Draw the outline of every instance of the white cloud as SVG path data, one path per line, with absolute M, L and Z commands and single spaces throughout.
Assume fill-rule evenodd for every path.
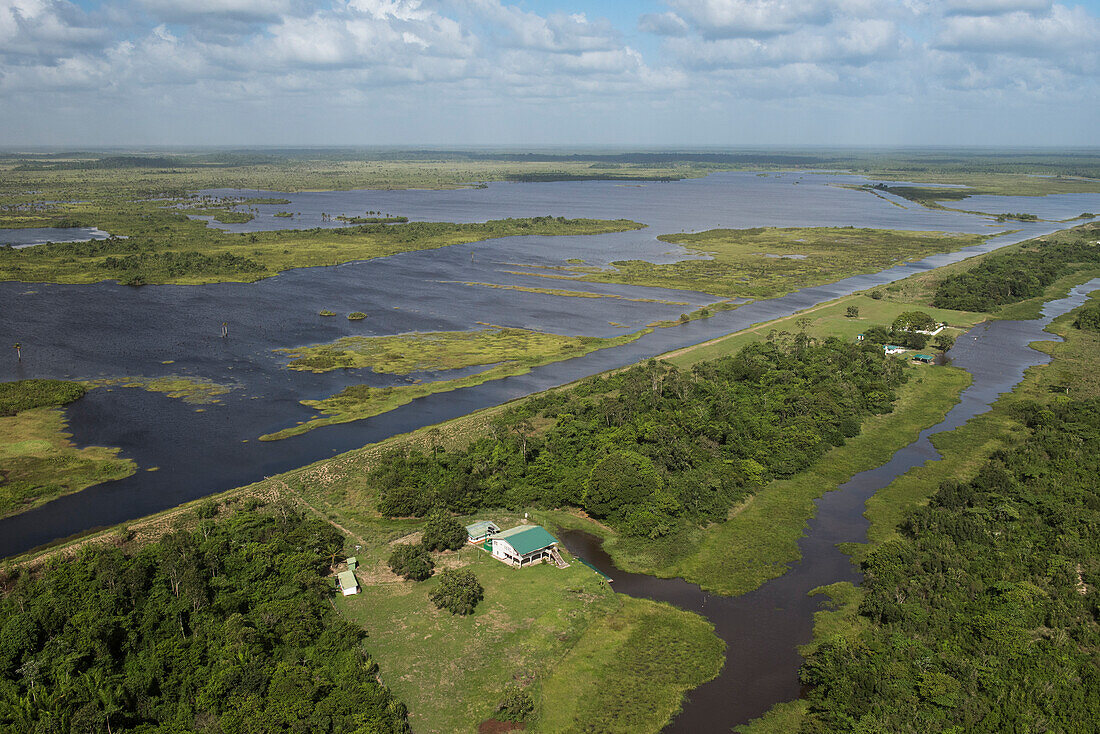
M 1051 0 L 948 0 L 944 5 L 944 10 L 947 15 L 995 15 L 1020 11 L 1033 12 L 1044 12 L 1049 10 L 1052 4 Z
M 792 32 L 801 28 L 826 25 L 838 17 L 865 17 L 876 12 L 877 3 L 872 0 L 669 0 L 669 4 L 706 38 L 764 37 Z
M 1049 14 L 1039 15 L 1019 11 L 995 16 L 954 16 L 946 18 L 934 44 L 937 48 L 945 50 L 988 53 L 1008 53 L 1026 56 L 1062 56 L 1068 59 L 1070 54 L 1080 52 L 1096 54 L 1100 47 L 1100 20 L 1090 15 L 1081 7 L 1068 8 L 1062 5 L 1054 5 Z
M 657 14 L 644 14 L 639 18 L 638 27 L 641 31 L 664 36 L 682 36 L 687 35 L 689 28 L 687 23 L 673 11 Z

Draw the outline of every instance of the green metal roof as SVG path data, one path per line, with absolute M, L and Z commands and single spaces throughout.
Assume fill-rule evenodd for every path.
M 349 570 L 355 570 L 358 564 L 356 557 L 349 557 L 346 562 Z
M 494 539 L 504 539 L 522 556 L 557 543 L 556 539 L 541 526 L 533 525 L 521 525 L 494 536 Z
M 931 360 L 933 356 L 919 353 L 914 355 L 914 359 L 921 360 Z
M 500 529 L 495 524 L 490 521 L 478 521 L 465 527 L 469 537 L 478 538 L 493 532 L 492 528 Z
M 340 573 L 338 577 L 341 589 L 349 589 L 358 587 L 357 579 L 352 571 L 348 570 Z

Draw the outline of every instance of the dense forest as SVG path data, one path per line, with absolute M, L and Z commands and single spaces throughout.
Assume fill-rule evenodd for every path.
M 1029 430 L 1025 441 L 995 454 L 969 483 L 945 482 L 928 505 L 913 512 L 903 526 L 903 539 L 881 546 L 865 563 L 863 614 L 872 624 L 853 641 L 826 642 L 807 660 L 802 671 L 803 682 L 812 686 L 804 732 L 984 732 L 1095 731 L 1100 718 L 1100 489 L 1100 399 L 1047 407 L 1028 403 L 1017 410 Z
M 941 308 L 979 312 L 988 311 L 1000 306 L 1040 296 L 1046 287 L 1083 264 L 1093 267 L 1100 263 L 1100 249 L 1088 236 L 1096 231 L 1077 232 L 1076 237 L 1064 241 L 1043 244 L 1039 249 L 1027 249 L 988 257 L 973 268 L 947 277 L 938 284 L 931 305 Z
M 906 379 L 903 365 L 876 346 L 849 344 L 836 339 L 814 342 L 803 334 L 782 342 L 772 341 L 746 346 L 737 355 L 699 364 L 686 371 L 654 360 L 611 375 L 586 379 L 572 389 L 541 394 L 514 407 L 494 424 L 492 433 L 460 451 L 436 451 L 430 454 L 393 452 L 383 457 L 366 482 L 379 489 L 379 509 L 388 516 L 424 515 L 435 505 L 466 514 L 480 507 L 577 506 L 631 536 L 658 537 L 671 532 L 677 524 L 722 519 L 732 504 L 772 477 L 792 475 L 806 468 L 826 451 L 858 433 L 864 416 L 890 411 L 897 387 Z
M 377 669 L 360 644 L 365 633 L 340 619 L 327 599 L 333 588 L 324 577 L 333 552 L 341 549 L 343 537 L 323 521 L 298 517 L 292 512 L 244 512 L 216 519 L 214 504 L 200 506 L 201 521 L 195 531 L 179 530 L 129 556 L 115 546 L 92 546 L 74 559 L 56 560 L 43 573 L 9 576 L 0 605 L 0 730 L 14 734 L 158 732 L 355 732 L 381 734 L 408 732 L 404 707 L 378 682 Z

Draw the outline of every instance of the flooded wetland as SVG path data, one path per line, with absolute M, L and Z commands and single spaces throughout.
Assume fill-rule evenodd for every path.
M 92 487 L 0 520 L 0 556 L 12 556 L 64 538 L 135 519 L 394 436 L 701 342 L 1072 225 L 1051 220 L 1069 210 L 1100 210 L 1098 193 L 1024 198 L 1017 206 L 1037 213 L 1039 221 L 999 223 L 987 216 L 925 207 L 894 197 L 853 189 L 867 179 L 844 174 L 790 172 L 779 174 L 722 173 L 676 182 L 499 183 L 451 190 L 280 192 L 234 189 L 207 190 L 203 195 L 261 202 L 247 205 L 250 220 L 230 223 L 203 218 L 206 226 L 237 234 L 347 227 L 347 220 L 382 212 L 417 222 L 469 222 L 547 216 L 639 222 L 644 228 L 598 234 L 509 236 L 322 267 L 289 269 L 256 282 L 142 286 L 0 282 L 1 338 L 24 345 L 21 359 L 0 362 L 0 380 L 47 378 L 87 381 L 92 389 L 64 412 L 76 445 L 116 447 L 138 467 L 131 476 Z M 837 581 L 859 582 L 859 574 L 836 544 L 865 540 L 865 499 L 907 470 L 937 456 L 927 436 L 956 427 L 983 410 L 1043 356 L 1027 348 L 1050 318 L 1083 302 L 1087 288 L 1050 304 L 1044 320 L 981 325 L 961 339 L 949 356 L 975 379 L 946 418 L 882 466 L 862 473 L 817 501 L 817 513 L 799 546 L 803 560 L 754 591 L 735 597 L 714 596 L 685 581 L 621 572 L 592 536 L 570 530 L 565 545 L 615 579 L 615 591 L 667 602 L 706 616 L 729 648 L 720 677 L 691 693 L 671 731 L 726 731 L 798 695 L 799 645 L 809 642 L 822 599 L 807 592 Z M 802 232 L 793 230 L 764 247 L 740 245 L 777 272 L 723 282 L 699 276 L 697 289 L 685 287 L 685 263 L 738 262 L 745 253 L 728 254 L 720 231 L 761 227 L 890 230 L 917 250 L 869 265 L 856 258 L 831 271 L 814 262 L 828 258 L 829 229 L 799 253 Z M 331 401 L 354 393 L 368 396 L 372 407 L 357 406 L 338 423 Z M 853 234 L 839 229 L 835 246 Z

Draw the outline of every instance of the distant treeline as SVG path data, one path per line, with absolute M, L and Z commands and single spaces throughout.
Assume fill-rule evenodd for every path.
M 438 451 L 431 454 L 393 452 L 383 457 L 366 482 L 380 491 L 379 510 L 389 516 L 423 515 L 436 505 L 465 514 L 482 507 L 574 506 L 608 522 L 627 535 L 654 538 L 670 533 L 678 524 L 721 520 L 733 504 L 773 477 L 789 476 L 806 468 L 830 448 L 857 434 L 865 416 L 891 411 L 896 388 L 905 381 L 903 366 L 874 345 L 861 346 L 831 339 L 816 344 L 801 334 L 784 344 L 771 341 L 746 347 L 735 356 L 700 364 L 686 371 L 655 360 L 609 376 L 589 378 L 572 389 L 539 395 L 510 410 L 493 425 L 492 433 L 458 452 Z
M 1095 230 L 1087 230 L 1060 242 L 1044 243 L 1037 248 L 990 256 L 968 271 L 948 276 L 937 285 L 932 302 L 934 307 L 979 312 L 1040 296 L 1046 287 L 1062 276 L 1082 267 L 1094 267 L 1100 263 L 1100 248 L 1091 241 L 1087 235 L 1095 236 Z
M 853 640 L 827 641 L 805 662 L 800 676 L 809 687 L 809 713 L 801 732 L 926 732 L 1095 731 L 1100 718 L 1100 485 L 1100 400 L 1088 400 L 1047 407 L 1029 403 L 1018 410 L 1029 431 L 1016 447 L 996 453 L 969 483 L 945 482 L 927 506 L 914 511 L 903 525 L 903 538 L 880 547 L 864 565 L 866 594 L 860 612 L 871 624 Z
M 0 730 L 14 734 L 45 732 L 292 732 L 404 734 L 409 731 L 405 707 L 378 682 L 378 670 L 361 645 L 366 633 L 343 620 L 328 603 L 333 587 L 324 579 L 331 556 L 343 546 L 343 537 L 323 520 L 301 518 L 288 509 L 276 514 L 243 511 L 223 520 L 214 519 L 215 505 L 202 505 L 198 530 L 177 531 L 129 556 L 114 546 L 95 545 L 73 559 L 58 561 L 39 574 L 9 577 L 0 604 Z

